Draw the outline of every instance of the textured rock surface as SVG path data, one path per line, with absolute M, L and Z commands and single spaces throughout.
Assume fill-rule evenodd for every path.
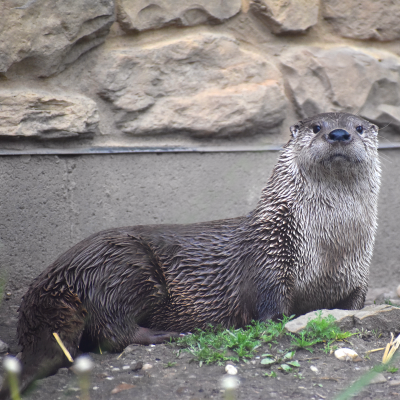
M 329 310 L 322 310 L 322 318 L 332 314 L 335 317 L 337 325 L 344 330 L 349 330 L 354 328 L 372 330 L 377 330 L 381 332 L 396 332 L 400 331 L 400 308 L 388 305 L 373 305 L 365 307 L 361 310 L 343 310 L 339 309 Z M 318 312 L 313 311 L 295 319 L 286 324 L 285 328 L 290 332 L 297 333 L 305 328 L 309 320 L 316 318 Z
M 237 14 L 241 8 L 241 0 L 223 0 L 219 1 L 209 0 L 177 0 L 173 1 L 167 0 L 117 0 L 118 11 L 117 18 L 123 30 L 141 31 L 160 28 L 171 25 L 184 26 L 191 26 L 206 23 L 221 23 Z
M 114 0 L 58 0 L 54 1 L 50 0 L 6 0 L 1 2 L 0 35 L 0 73 L 6 72 L 10 66 L 23 60 L 27 63 L 26 72 L 38 76 L 48 76 L 60 70 L 77 59 L 80 55 L 103 42 L 114 19 Z
M 6 91 L 0 91 L 0 137 L 22 137 L 49 138 L 60 138 L 94 134 L 96 132 L 99 120 L 96 103 L 92 100 L 83 96 L 58 95 L 42 92 Z
M 399 94 L 400 76 L 400 65 L 398 60 L 386 54 L 386 57 L 374 57 L 361 51 L 346 47 L 326 50 L 313 48 L 290 49 L 281 59 L 282 67 L 296 107 L 299 114 L 304 117 L 327 111 L 345 111 L 357 113 L 370 120 L 384 124 L 390 123 L 394 127 L 400 127 L 400 98 Z
M 1 340 L 0 341 L 0 353 L 4 353 L 8 351 L 9 347 L 6 343 Z
M 345 37 L 357 39 L 372 39 L 384 41 L 394 40 L 400 38 L 400 2 L 391 0 L 348 0 L 344 1 L 338 0 L 322 0 L 323 17 L 332 24 L 336 32 Z
M 265 21 L 268 27 L 276 34 L 291 33 L 303 33 L 309 28 L 318 22 L 319 4 L 319 0 L 253 0 L 250 4 L 251 11 L 258 17 Z
M 346 330 L 352 329 L 354 326 L 354 320 L 353 316 L 356 311 L 352 310 L 343 310 L 339 309 L 327 310 L 323 309 L 325 310 L 321 310 L 322 314 L 320 315 L 324 318 L 330 315 L 334 316 L 337 324 L 341 329 Z M 297 333 L 304 329 L 309 321 L 317 317 L 319 312 L 313 311 L 292 320 L 285 325 L 286 330 L 293 333 Z
M 235 40 L 225 36 L 206 34 L 200 34 L 171 42 L 141 49 L 117 50 L 102 55 L 102 64 L 97 73 L 100 86 L 99 94 L 104 99 L 111 102 L 117 110 L 117 126 L 125 133 L 136 135 L 182 133 L 200 137 L 213 136 L 229 136 L 241 133 L 245 135 L 268 132 L 279 125 L 284 118 L 286 105 L 280 73 L 267 59 L 255 53 L 243 50 Z

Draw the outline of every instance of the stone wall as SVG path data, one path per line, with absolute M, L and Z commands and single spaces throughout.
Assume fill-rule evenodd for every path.
M 384 127 L 385 139 L 400 141 L 400 2 L 388 0 L 220 0 L 17 0 L 4 0 L 0 25 L 0 138 L 3 148 L 18 149 L 102 146 L 189 146 L 247 144 L 259 145 L 285 142 L 288 128 L 297 118 L 325 111 L 343 110 L 359 114 Z
M 343 110 L 359 114 L 381 126 L 381 147 L 400 147 L 400 1 L 382 0 L 111 0 L 2 0 L 0 23 L 0 228 L 0 292 L 4 275 L 7 281 L 5 304 L 15 311 L 28 283 L 63 251 L 90 234 L 109 227 L 140 223 L 191 222 L 237 216 L 250 211 L 254 207 L 278 153 L 226 152 L 271 148 L 288 140 L 288 127 L 298 119 L 320 112 Z M 400 150 L 382 150 L 383 170 L 379 229 L 371 273 L 371 287 L 375 294 L 394 289 L 400 281 L 398 236 L 400 221 L 398 173 L 400 162 Z M 147 154 L 83 156 L 72 155 L 104 151 L 151 151 Z M 197 149 L 205 154 L 156 154 L 173 149 Z M 48 152 L 51 156 L 32 156 Z

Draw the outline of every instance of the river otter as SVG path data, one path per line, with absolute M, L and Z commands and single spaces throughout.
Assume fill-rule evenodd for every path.
M 188 225 L 160 225 L 127 227 L 107 230 L 93 235 L 64 253 L 34 281 L 23 298 L 19 311 L 18 336 L 22 347 L 23 387 L 33 380 L 56 372 L 58 368 L 70 364 L 53 337 L 54 331 L 58 334 L 73 357 L 77 354 L 79 346 L 86 348 L 90 344 L 118 352 L 131 343 L 147 344 L 159 343 L 184 332 L 214 324 L 221 324 L 225 327 L 243 327 L 253 320 L 264 320 L 326 308 L 359 309 L 363 306 L 367 290 L 368 273 L 377 225 L 377 204 L 380 181 L 380 166 L 377 149 L 377 126 L 354 115 L 343 113 L 325 113 L 306 119 L 291 127 L 291 138 L 284 148 L 255 210 L 243 217 Z

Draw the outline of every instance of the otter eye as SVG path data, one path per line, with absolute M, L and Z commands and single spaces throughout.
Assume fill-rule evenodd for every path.
M 313 127 L 313 131 L 314 133 L 318 133 L 321 129 L 321 126 L 319 125 L 314 125 Z
M 363 132 L 363 128 L 361 125 L 356 127 L 356 131 L 360 134 L 364 133 Z

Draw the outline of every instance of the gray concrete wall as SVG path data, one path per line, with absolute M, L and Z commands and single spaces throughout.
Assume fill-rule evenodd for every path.
M 277 152 L 244 152 L 240 153 L 125 154 L 121 155 L 61 156 L 20 156 L 0 158 L 0 266 L 2 275 L 7 279 L 6 292 L 12 293 L 2 305 L 16 307 L 31 280 L 50 264 L 55 258 L 74 244 L 91 234 L 106 228 L 128 225 L 163 223 L 187 223 L 232 217 L 242 215 L 254 208 L 278 156 Z M 400 150 L 381 150 L 383 177 L 379 211 L 379 228 L 371 271 L 370 287 L 375 295 L 378 291 L 395 289 L 400 282 L 400 249 L 398 236 L 400 232 L 400 215 L 398 173 L 400 169 Z

